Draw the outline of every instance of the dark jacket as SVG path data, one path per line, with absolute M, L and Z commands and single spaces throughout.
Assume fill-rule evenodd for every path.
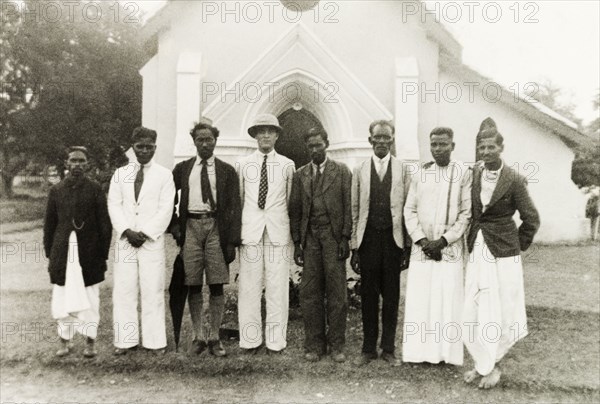
M 230 165 L 215 157 L 215 166 L 217 197 L 217 224 L 219 232 L 220 243 L 224 257 L 228 257 L 226 248 L 228 244 L 239 246 L 241 242 L 241 205 L 238 178 L 234 168 Z M 177 191 L 181 190 L 181 200 L 179 206 L 179 216 L 174 215 L 170 225 L 179 224 L 181 235 L 180 245 L 183 245 L 185 241 L 189 199 L 189 177 L 197 157 L 193 157 L 176 165 L 173 171 L 173 175 L 175 186 Z M 178 196 L 176 193 L 175 203 L 177 206 L 178 200 Z
M 540 225 L 539 215 L 528 193 L 526 178 L 505 165 L 502 169 L 497 183 L 487 210 L 482 213 L 481 188 L 482 166 L 476 165 L 473 172 L 472 199 L 472 222 L 467 241 L 470 253 L 473 249 L 478 232 L 481 228 L 485 242 L 495 258 L 516 256 L 529 248 Z M 513 218 L 515 211 L 519 212 L 522 223 L 518 229 Z
M 82 178 L 79 183 L 68 176 L 65 180 L 55 185 L 50 189 L 44 225 L 44 247 L 46 256 L 49 260 L 49 271 L 51 283 L 64 287 L 69 244 L 69 238 L 71 231 L 75 230 L 78 242 L 78 252 L 84 280 L 85 286 L 89 286 L 102 282 L 104 278 L 112 234 L 112 228 L 107 208 L 106 197 L 100 185 L 87 178 Z
M 334 239 L 339 243 L 343 237 L 350 241 L 352 228 L 351 193 L 352 174 L 347 166 L 328 158 L 321 179 L 323 197 L 331 225 Z M 304 248 L 306 240 L 313 194 L 312 189 L 312 171 L 311 162 L 301 168 L 294 174 L 289 206 L 290 227 L 294 243 L 300 243 Z

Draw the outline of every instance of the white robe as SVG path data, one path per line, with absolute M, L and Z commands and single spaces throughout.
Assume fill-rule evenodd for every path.
M 441 167 L 435 164 L 428 168 L 421 169 L 413 177 L 404 212 L 407 229 L 414 243 L 425 237 L 431 241 L 443 237 L 450 243 L 442 252 L 443 256 L 442 261 L 437 262 L 426 257 L 421 248 L 415 243 L 408 272 L 403 335 L 403 361 L 408 362 L 450 363 L 456 365 L 463 365 L 463 346 L 461 338 L 461 316 L 464 297 L 463 290 L 463 269 L 466 252 L 464 237 L 471 215 L 471 171 L 464 165 L 458 162 L 452 162 L 446 167 Z
M 51 308 L 53 318 L 58 321 L 58 334 L 62 339 L 71 340 L 76 332 L 91 338 L 96 339 L 100 316 L 99 309 L 99 284 L 85 287 L 81 266 L 79 262 L 77 239 L 75 231 L 71 231 L 69 238 L 69 246 L 66 270 L 65 286 L 53 285 Z

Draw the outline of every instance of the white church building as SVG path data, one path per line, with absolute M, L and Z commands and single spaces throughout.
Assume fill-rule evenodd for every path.
M 255 150 L 257 144 L 245 131 L 257 113 L 271 113 L 278 117 L 285 132 L 276 145 L 276 151 L 292 158 L 298 166 L 309 161 L 300 134 L 311 126 L 322 125 L 330 136 L 329 156 L 353 166 L 373 153 L 367 140 L 369 124 L 376 119 L 392 120 L 396 128 L 396 150 L 399 159 L 430 161 L 428 134 L 437 125 L 454 129 L 456 148 L 452 158 L 473 163 L 475 156 L 475 138 L 482 120 L 491 116 L 505 139 L 504 161 L 528 178 L 531 195 L 540 212 L 542 224 L 536 240 L 540 242 L 574 241 L 587 237 L 589 224 L 584 217 L 585 198 L 569 177 L 574 154 L 567 144 L 578 144 L 587 141 L 573 123 L 541 105 L 528 102 L 463 64 L 461 60 L 462 45 L 440 24 L 413 11 L 415 7 L 424 7 L 421 2 L 385 1 L 233 1 L 170 1 L 147 22 L 142 30 L 150 58 L 140 71 L 143 78 L 143 125 L 157 130 L 159 136 L 156 160 L 167 167 L 196 154 L 189 132 L 196 121 L 208 120 L 221 131 L 215 155 L 231 163 Z

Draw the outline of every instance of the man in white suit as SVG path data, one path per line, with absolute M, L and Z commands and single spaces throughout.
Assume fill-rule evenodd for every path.
M 139 340 L 138 311 L 138 292 L 141 297 L 142 346 L 148 349 L 163 353 L 166 346 L 164 291 L 165 275 L 165 257 L 164 234 L 172 217 L 175 192 L 171 171 L 152 161 L 156 148 L 157 133 L 153 130 L 138 126 L 133 132 L 132 142 L 137 161 L 133 162 L 116 170 L 111 181 L 108 197 L 109 214 L 117 236 L 116 262 L 114 268 L 113 309 L 115 355 L 121 355 L 138 346 Z
M 287 346 L 286 333 L 288 317 L 289 269 L 293 258 L 288 211 L 288 205 L 295 168 L 293 161 L 275 152 L 274 145 L 282 130 L 276 117 L 269 114 L 261 114 L 256 117 L 247 132 L 257 141 L 258 149 L 250 155 L 238 161 L 236 168 L 240 181 L 240 191 L 242 203 L 242 216 L 238 308 L 240 335 L 240 347 L 255 355 L 263 341 L 261 311 L 261 298 L 264 284 L 266 301 L 265 342 L 268 353 L 280 352 Z
M 363 329 L 363 341 L 362 354 L 356 364 L 363 365 L 378 357 L 376 348 L 379 331 L 379 298 L 382 297 L 382 330 L 380 347 L 383 351 L 381 357 L 393 366 L 399 366 L 400 362 L 395 355 L 395 341 L 398 311 L 400 283 L 400 271 L 406 268 L 411 243 L 406 231 L 403 220 L 403 208 L 410 184 L 409 168 L 403 162 L 392 157 L 390 151 L 394 141 L 394 126 L 388 121 L 374 121 L 369 128 L 369 141 L 373 147 L 374 155 L 360 164 L 355 170 L 352 179 L 352 204 L 353 226 L 351 242 L 352 253 L 351 264 L 353 270 L 361 275 L 361 302 Z

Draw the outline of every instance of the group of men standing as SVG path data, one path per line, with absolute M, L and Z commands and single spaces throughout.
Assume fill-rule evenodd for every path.
M 480 387 L 489 388 L 496 384 L 501 374 L 495 364 L 527 332 L 520 253 L 529 247 L 540 220 L 527 192 L 525 179 L 502 163 L 503 137 L 495 128 L 483 130 L 477 135 L 477 149 L 483 160 L 472 169 L 450 158 L 454 149 L 453 132 L 448 128 L 435 128 L 429 136 L 433 162 L 418 166 L 395 159 L 391 154 L 395 136 L 394 126 L 388 121 L 374 121 L 368 129 L 374 156 L 359 164 L 354 171 L 328 157 L 329 137 L 323 128 L 313 128 L 303 136 L 312 161 L 296 171 L 293 162 L 275 151 L 275 143 L 283 131 L 274 115 L 257 115 L 247 133 L 257 141 L 257 150 L 239 161 L 235 168 L 214 156 L 219 130 L 202 122 L 190 130 L 198 155 L 176 165 L 172 173 L 152 161 L 156 146 L 156 131 L 141 127 L 134 130 L 131 143 L 137 159 L 113 173 L 107 203 L 101 189 L 83 175 L 88 151 L 81 147 L 70 148 L 66 163 L 70 175 L 51 189 L 44 230 L 45 250 L 50 259 L 49 271 L 54 285 L 52 312 L 58 322 L 62 344 L 57 356 L 69 354 L 74 330 L 88 336 L 85 356 L 95 357 L 94 341 L 99 319 L 98 284 L 104 280 L 112 227 L 117 233 L 113 296 L 114 344 L 118 356 L 139 346 L 138 293 L 141 297 L 141 344 L 148 349 L 163 353 L 166 345 L 164 290 L 165 264 L 164 232 L 171 233 L 180 247 L 194 334 L 191 350 L 198 355 L 205 350 L 218 357 L 228 354 L 218 337 L 224 309 L 223 285 L 229 283 L 229 266 L 239 249 L 238 317 L 241 349 L 255 355 L 264 344 L 268 354 L 277 354 L 286 348 L 290 259 L 303 268 L 299 289 L 305 334 L 305 359 L 314 362 L 329 353 L 335 362 L 346 362 L 345 343 L 347 310 L 346 259 L 361 277 L 362 352 L 356 363 L 362 366 L 379 357 L 376 344 L 380 340 L 381 358 L 394 366 L 401 364 L 395 353 L 401 270 L 408 269 L 402 360 L 411 362 L 463 364 L 463 343 L 475 359 L 475 368 L 464 376 L 468 383 L 483 375 Z M 202 284 L 207 283 L 210 293 L 208 310 L 203 310 Z M 488 324 L 498 325 L 498 338 L 489 338 Z M 511 217 L 518 209 L 523 223 L 518 228 Z M 266 303 L 265 323 L 260 312 L 263 289 Z

